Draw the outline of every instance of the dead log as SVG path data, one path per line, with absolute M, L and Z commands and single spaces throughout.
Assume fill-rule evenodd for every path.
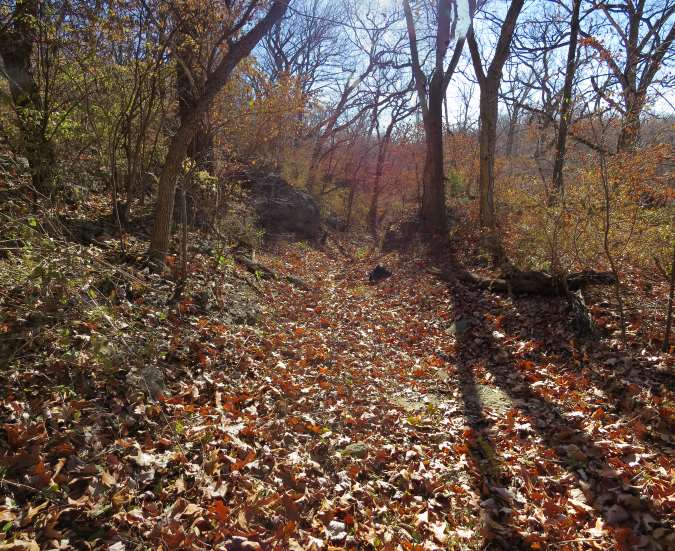
M 236 261 L 243 265 L 250 273 L 261 279 L 272 280 L 278 280 L 277 274 L 273 270 L 246 257 L 241 255 L 235 255 L 234 257 Z
M 517 294 L 547 296 L 566 296 L 568 291 L 576 292 L 590 285 L 609 285 L 615 283 L 615 276 L 610 272 L 598 272 L 590 270 L 569 274 L 564 281 L 545 272 L 539 271 L 530 271 L 512 270 L 498 278 L 490 278 L 478 275 L 457 267 L 453 271 L 433 269 L 427 270 L 445 281 L 452 282 L 456 280 L 487 290 Z
M 270 268 L 262 264 L 256 262 L 242 255 L 235 255 L 234 257 L 236 261 L 243 265 L 247 270 L 258 278 L 268 280 L 283 280 L 303 290 L 309 290 L 310 288 L 308 284 L 298 277 L 291 275 L 280 275 Z
M 610 272 L 598 272 L 590 270 L 570 274 L 565 278 L 557 278 L 545 272 L 537 271 L 523 271 L 512 269 L 501 277 L 497 278 L 489 278 L 481 276 L 457 267 L 453 271 L 433 269 L 427 270 L 441 279 L 450 283 L 457 281 L 483 289 L 492 291 L 523 295 L 548 296 L 565 298 L 572 316 L 575 329 L 578 337 L 584 339 L 594 339 L 597 335 L 597 328 L 587 307 L 582 293 L 583 289 L 590 285 L 610 285 L 616 282 L 615 276 Z
M 569 274 L 566 279 L 567 287 L 570 291 L 574 291 L 581 290 L 590 285 L 614 285 L 616 282 L 616 277 L 614 273 L 610 272 L 598 272 L 591 270 L 586 270 L 580 272 Z

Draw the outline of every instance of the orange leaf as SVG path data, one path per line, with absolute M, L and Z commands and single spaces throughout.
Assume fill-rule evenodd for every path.
M 226 506 L 222 500 L 215 500 L 209 508 L 209 512 L 213 514 L 218 521 L 222 523 L 226 522 L 230 515 L 230 509 Z
M 245 458 L 237 462 L 232 466 L 231 471 L 238 471 L 248 464 L 254 461 L 256 456 L 255 451 L 252 450 L 248 452 Z

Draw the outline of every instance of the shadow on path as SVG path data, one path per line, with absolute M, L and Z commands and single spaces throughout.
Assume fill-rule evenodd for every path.
M 455 361 L 466 417 L 471 429 L 468 436 L 470 452 L 478 470 L 484 533 L 488 542 L 500 544 L 504 549 L 533 549 L 533 544 L 548 545 L 565 541 L 592 541 L 598 529 L 607 531 L 618 549 L 654 548 L 649 534 L 660 528 L 664 533 L 672 529 L 649 497 L 633 484 L 636 470 L 630 468 L 610 449 L 607 441 L 595 441 L 583 428 L 589 417 L 562 411 L 560 407 L 542 394 L 533 382 L 539 379 L 537 373 L 527 373 L 502 340 L 493 335 L 495 315 L 501 308 L 493 295 L 454 282 L 449 288 L 455 318 L 466 321 L 467 329 L 456 335 Z M 477 390 L 478 377 L 485 377 L 513 401 L 520 414 L 527 417 L 540 446 L 547 448 L 541 462 L 535 466 L 519 464 L 520 471 L 527 469 L 538 488 L 535 494 L 542 502 L 534 504 L 543 508 L 546 526 L 536 519 L 528 526 L 519 525 L 520 530 L 533 529 L 525 538 L 515 529 L 512 515 L 525 505 L 521 499 L 511 499 L 515 493 L 506 489 L 521 486 L 523 481 L 499 468 L 499 450 L 506 447 L 495 436 L 489 437 L 491 422 L 483 413 Z M 571 488 L 584 493 L 586 508 L 576 511 L 568 504 Z M 544 350 L 529 353 L 528 369 L 551 362 Z M 560 466 L 568 473 L 554 485 L 550 482 L 555 479 L 547 470 L 546 464 Z M 543 541 L 537 534 L 556 534 L 560 539 Z M 589 534 L 583 528 L 597 530 Z

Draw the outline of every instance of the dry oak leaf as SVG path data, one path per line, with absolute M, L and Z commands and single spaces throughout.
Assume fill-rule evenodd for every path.
M 0 551 L 40 551 L 39 545 L 34 541 L 15 540 L 14 542 L 7 544 L 0 544 Z

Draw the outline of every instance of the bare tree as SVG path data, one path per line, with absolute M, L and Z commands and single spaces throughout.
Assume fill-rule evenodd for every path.
M 327 0 L 302 0 L 295 4 L 293 10 L 289 10 L 281 20 L 274 25 L 261 42 L 258 60 L 272 82 L 277 82 L 285 75 L 297 77 L 304 95 L 308 96 L 324 88 L 341 75 L 343 67 L 345 37 L 342 36 L 343 26 L 348 20 L 343 6 Z
M 363 15 L 356 10 L 348 15 L 355 21 L 348 26 L 353 31 L 350 41 L 354 47 L 355 60 L 346 61 L 346 65 L 351 64 L 346 81 L 338 83 L 335 88 L 332 102 L 323 102 L 322 106 L 326 114 L 315 124 L 311 126 L 308 134 L 314 139 L 306 179 L 306 186 L 309 191 L 316 192 L 318 175 L 322 159 L 326 152 L 326 147 L 331 138 L 349 127 L 372 109 L 369 96 L 364 86 L 367 80 L 379 68 L 387 66 L 391 63 L 391 53 L 389 48 L 385 47 L 384 39 L 393 21 L 386 12 L 381 18 L 370 13 Z
M 439 0 L 437 10 L 434 15 L 437 23 L 435 34 L 433 64 L 430 76 L 425 75 L 423 60 L 420 55 L 420 47 L 412 8 L 409 0 L 404 0 L 403 5 L 409 42 L 412 71 L 425 131 L 426 155 L 424 167 L 422 202 L 420 214 L 423 232 L 430 234 L 445 234 L 447 223 L 445 199 L 445 185 L 443 161 L 443 101 L 450 81 L 457 67 L 465 41 L 465 37 L 472 11 L 467 0 Z M 445 59 L 450 44 L 456 35 L 457 41 L 450 61 L 445 68 Z
M 374 177 L 373 181 L 370 204 L 366 218 L 368 229 L 373 237 L 377 237 L 379 222 L 379 202 L 383 187 L 382 179 L 384 172 L 385 163 L 394 130 L 398 124 L 412 113 L 416 106 L 410 107 L 408 99 L 409 90 L 391 92 L 388 102 L 384 104 L 384 108 L 378 108 L 380 102 L 376 100 L 373 115 L 375 133 L 377 140 L 377 152 Z M 389 119 L 383 131 L 380 121 L 387 110 Z
M 617 151 L 625 151 L 633 149 L 638 143 L 640 136 L 640 117 L 647 102 L 649 89 L 657 83 L 657 76 L 664 65 L 675 57 L 675 2 L 671 0 L 652 1 L 644 0 L 627 0 L 614 2 L 597 2 L 596 7 L 603 15 L 615 35 L 622 50 L 620 57 L 614 54 L 609 46 L 587 33 L 581 33 L 600 54 L 601 60 L 606 63 L 615 84 L 619 86 L 621 93 L 621 103 L 617 102 L 610 93 L 611 88 L 599 85 L 595 77 L 592 81 L 596 90 L 605 100 L 622 114 L 622 123 L 617 145 Z M 673 84 L 673 76 L 665 74 L 659 83 L 665 88 Z
M 508 64 L 507 73 L 509 77 L 503 81 L 508 86 L 503 86 L 500 95 L 503 100 L 507 115 L 507 125 L 506 134 L 505 155 L 510 158 L 518 154 L 518 144 L 516 139 L 524 109 L 523 105 L 528 95 L 532 93 L 534 76 L 535 72 L 531 70 L 523 75 L 520 69 L 520 64 L 517 62 Z
M 468 34 L 468 42 L 473 65 L 480 89 L 480 131 L 479 140 L 480 150 L 479 201 L 481 225 L 488 230 L 496 253 L 498 248 L 496 242 L 496 216 L 494 202 L 494 167 L 497 131 L 498 101 L 502 70 L 509 55 L 510 46 L 517 20 L 524 4 L 524 0 L 513 0 L 510 5 L 502 25 L 492 60 L 485 71 L 476 39 L 472 28 Z
M 581 0 L 572 0 L 572 12 L 570 24 L 570 31 L 564 84 L 562 94 L 556 144 L 556 150 L 552 177 L 553 191 L 561 197 L 564 193 L 563 171 L 566 149 L 566 144 L 572 109 L 572 93 L 576 68 L 576 57 L 580 23 L 580 16 Z
M 220 40 L 214 43 L 211 58 L 217 57 L 227 43 L 227 51 L 212 69 L 208 68 L 203 87 L 194 101 L 191 108 L 181 118 L 179 128 L 170 141 L 165 161 L 160 174 L 150 249 L 150 260 L 157 266 L 162 266 L 169 244 L 175 193 L 176 179 L 201 120 L 210 108 L 216 96 L 226 83 L 236 66 L 246 57 L 265 34 L 284 14 L 288 6 L 288 0 L 275 0 L 264 15 L 257 20 L 250 29 L 242 35 L 241 30 L 252 24 L 260 7 L 260 1 L 250 0 L 234 9 L 229 2 L 224 6 L 226 11 L 239 16 L 231 20 L 227 17 L 220 35 Z

